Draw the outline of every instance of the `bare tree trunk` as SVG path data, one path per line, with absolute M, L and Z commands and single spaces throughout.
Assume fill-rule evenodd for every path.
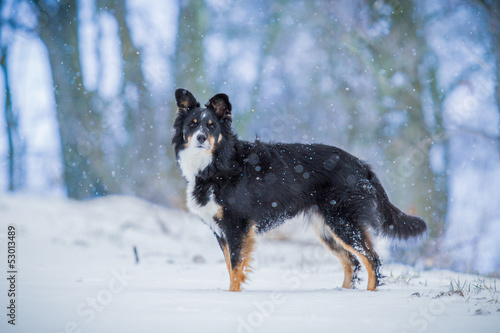
M 473 3 L 478 3 L 484 7 L 488 12 L 490 17 L 489 28 L 491 34 L 492 42 L 492 52 L 495 57 L 495 78 L 494 82 L 495 88 L 495 92 L 494 96 L 495 98 L 498 111 L 500 114 L 500 2 L 496 0 L 491 1 L 483 0 L 472 0 Z M 500 138 L 497 138 L 500 145 Z M 500 122 L 499 127 L 500 129 Z
M 78 9 L 78 0 L 68 0 L 59 5 L 49 4 L 43 1 L 35 1 L 40 27 L 40 36 L 47 47 L 51 65 L 54 87 L 64 168 L 64 178 L 67 188 L 68 196 L 74 198 L 84 198 L 96 195 L 103 195 L 113 190 L 110 170 L 106 166 L 105 156 L 106 152 L 102 150 L 101 141 L 104 134 L 101 111 L 93 106 L 93 94 L 85 90 L 83 83 L 78 40 L 77 7 Z
M 18 116 L 12 106 L 12 94 L 11 96 L 8 62 L 8 46 L 10 43 L 9 39 L 2 35 L 4 31 L 4 27 L 3 23 L 8 24 L 12 30 L 21 28 L 10 22 L 10 17 L 8 17 L 6 22 L 0 22 L 0 66 L 3 72 L 4 78 L 5 96 L 4 115 L 6 126 L 6 132 L 8 143 L 8 167 L 7 171 L 8 185 L 8 191 L 15 191 L 23 187 L 25 180 L 25 145 L 19 133 Z M 5 1 L 0 0 L 0 11 L 4 12 Z
M 2 68 L 4 77 L 5 93 L 5 101 L 4 112 L 8 142 L 8 190 L 12 192 L 16 190 L 23 185 L 24 180 L 23 145 L 18 129 L 18 118 L 13 109 L 12 104 L 7 62 L 7 47 L 3 47 L 0 52 L 0 65 Z
M 121 0 L 104 1 L 109 3 L 109 8 L 115 10 L 111 12 L 118 22 L 123 66 L 123 82 L 121 94 L 125 111 L 125 128 L 129 136 L 128 143 L 121 151 L 121 162 L 124 166 L 131 183 L 127 185 L 139 196 L 152 200 L 157 200 L 161 194 L 153 182 L 158 171 L 158 126 L 155 122 L 155 110 L 141 65 L 140 51 L 134 44 L 131 37 L 131 31 L 126 19 L 127 12 L 125 2 Z
M 428 75 L 429 83 L 430 81 L 429 87 L 432 99 L 435 123 L 435 127 L 433 133 L 433 137 L 434 145 L 441 147 L 443 156 L 444 165 L 442 170 L 434 175 L 435 181 L 435 188 L 434 195 L 436 203 L 434 208 L 436 209 L 437 215 L 441 220 L 435 227 L 434 234 L 434 238 L 441 240 L 444 235 L 446 227 L 446 220 L 448 208 L 448 200 L 449 182 L 448 169 L 450 165 L 450 143 L 447 131 L 444 124 L 444 109 L 443 104 L 444 98 L 441 94 L 437 82 L 437 68 L 432 67 Z
M 492 1 L 490 6 L 486 8 L 488 8 L 490 15 L 490 30 L 492 38 L 493 50 L 495 57 L 496 68 L 495 73 L 495 97 L 498 111 L 500 114 L 500 1 Z

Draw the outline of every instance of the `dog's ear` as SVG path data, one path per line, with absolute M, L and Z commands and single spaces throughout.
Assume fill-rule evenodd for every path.
M 208 107 L 212 108 L 220 119 L 224 119 L 232 117 L 231 116 L 231 114 L 232 106 L 227 95 L 222 93 L 219 93 L 212 97 L 206 105 Z
M 192 94 L 192 93 L 185 89 L 176 89 L 175 94 L 176 100 L 178 108 L 178 112 L 186 112 L 188 109 L 201 106 L 200 105 L 200 104 L 195 98 Z

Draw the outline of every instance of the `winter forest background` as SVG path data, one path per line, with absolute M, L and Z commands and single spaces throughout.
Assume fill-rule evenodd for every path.
M 170 145 L 172 120 L 175 114 L 174 89 L 181 86 L 190 90 L 203 103 L 216 92 L 227 92 L 234 107 L 234 126 L 242 139 L 252 140 L 258 135 L 263 141 L 318 142 L 339 146 L 372 164 L 394 203 L 405 211 L 422 216 L 430 225 L 430 235 L 422 244 L 407 251 L 397 248 L 392 257 L 424 267 L 443 267 L 461 271 L 497 274 L 500 270 L 500 83 L 500 2 L 493 0 L 284 1 L 174 0 L 157 1 L 79 0 L 42 1 L 0 0 L 0 109 L 4 115 L 0 120 L 0 184 L 2 191 L 84 199 L 114 193 L 133 195 L 167 206 L 184 207 L 184 186 Z

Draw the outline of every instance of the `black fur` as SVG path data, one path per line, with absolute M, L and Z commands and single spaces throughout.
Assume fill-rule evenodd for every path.
M 220 243 L 229 245 L 232 268 L 242 260 L 239 256 L 242 238 L 251 228 L 255 228 L 257 233 L 267 232 L 300 213 L 311 213 L 322 217 L 326 229 L 333 234 L 325 236 L 339 247 L 365 257 L 379 276 L 380 260 L 372 248 L 368 232 L 372 231 L 403 240 L 420 235 L 426 231 L 426 224 L 422 219 L 403 213 L 391 203 L 380 182 L 368 164 L 339 148 L 320 144 L 299 144 L 251 142 L 238 140 L 231 126 L 231 105 L 226 94 L 217 94 L 203 109 L 189 91 L 179 89 L 175 92 L 179 110 L 174 126 L 175 134 L 172 140 L 177 158 L 194 132 L 198 128 L 213 136 L 215 144 L 211 152 L 213 161 L 196 175 L 196 183 L 193 195 L 200 206 L 206 205 L 211 195 L 222 208 L 222 216 L 214 217 L 214 222 L 221 229 L 216 233 Z M 202 111 L 206 115 L 193 130 L 186 124 L 193 119 L 198 119 Z M 215 121 L 215 128 L 202 129 L 210 121 Z M 359 264 L 354 257 L 353 265 L 359 268 Z M 334 254 L 336 248 L 332 245 Z

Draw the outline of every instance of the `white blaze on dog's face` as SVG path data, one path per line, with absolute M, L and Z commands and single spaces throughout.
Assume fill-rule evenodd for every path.
M 213 149 L 221 134 L 221 127 L 219 121 L 213 111 L 206 109 L 193 110 L 187 117 L 183 129 L 183 134 L 186 148 L 192 148 L 210 151 Z
M 185 148 L 179 152 L 179 163 L 184 177 L 189 181 L 194 181 L 197 174 L 208 166 L 213 161 L 213 152 L 221 137 L 221 126 L 217 117 L 213 111 L 208 109 L 195 108 L 194 110 L 188 112 L 183 128 L 183 135 L 185 143 Z

